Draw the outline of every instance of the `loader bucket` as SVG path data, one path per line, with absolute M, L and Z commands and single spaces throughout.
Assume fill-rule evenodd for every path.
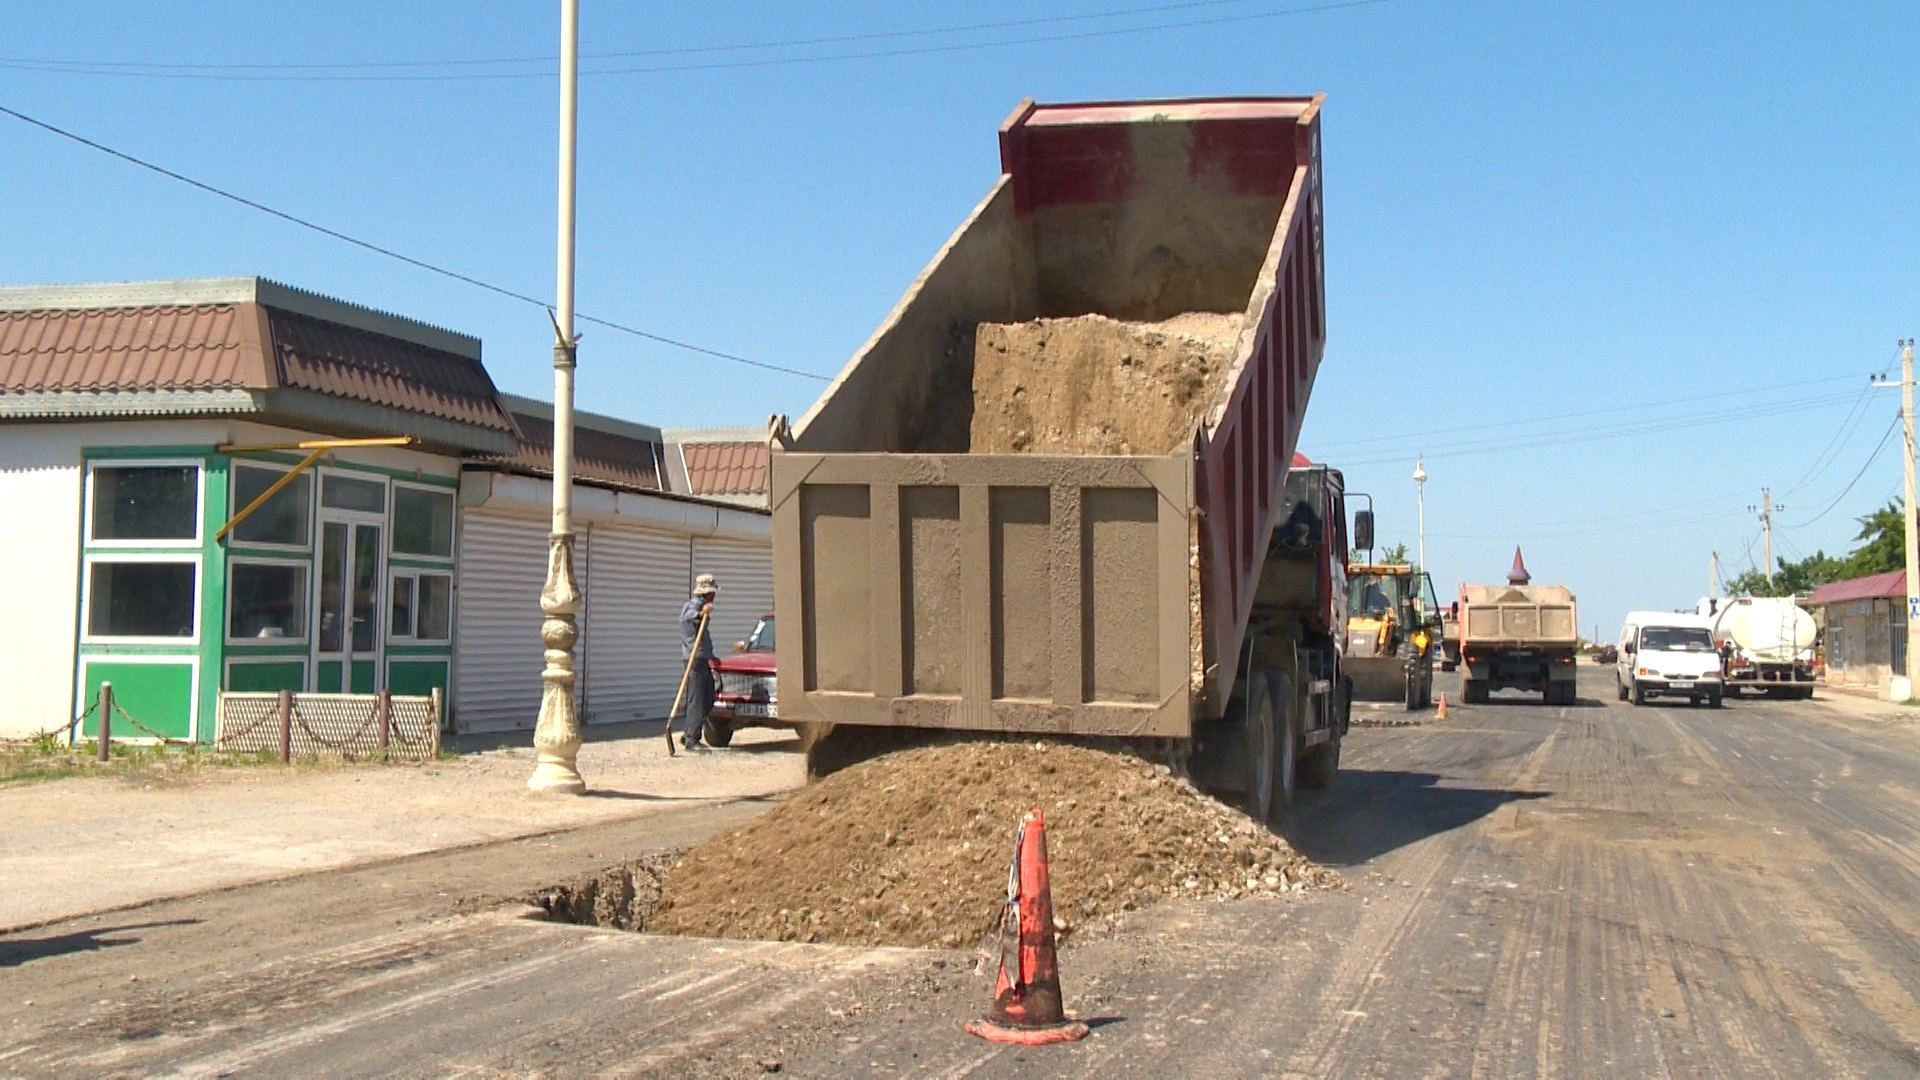
M 1397 655 L 1364 657 L 1349 656 L 1344 659 L 1341 670 L 1352 679 L 1352 700 L 1377 701 L 1403 701 L 1406 696 L 1406 661 Z

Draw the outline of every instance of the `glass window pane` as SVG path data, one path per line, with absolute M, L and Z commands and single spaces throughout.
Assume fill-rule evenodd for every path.
M 95 466 L 93 474 L 92 539 L 111 541 L 192 541 L 197 535 L 198 466 L 115 466 Z
M 455 510 L 453 493 L 396 486 L 394 493 L 394 550 L 399 553 L 451 558 Z
M 229 597 L 229 636 L 235 638 L 274 639 L 303 637 L 306 628 L 307 569 L 304 565 L 235 562 L 231 567 L 232 585 Z
M 324 652 L 338 653 L 342 650 L 345 612 L 344 591 L 346 553 L 346 525 L 336 522 L 323 523 L 320 575 L 320 588 L 318 634 L 318 648 Z
M 380 577 L 380 529 L 370 525 L 355 525 L 353 539 L 353 609 L 351 647 L 354 653 L 369 653 L 375 650 Z
M 231 534 L 234 541 L 305 546 L 309 543 L 312 474 L 302 472 L 236 527 Z M 285 475 L 284 471 L 236 464 L 233 469 L 233 488 L 232 511 L 237 513 Z
M 450 639 L 451 625 L 451 576 L 443 574 L 421 574 L 418 579 L 419 596 L 417 637 L 422 640 L 443 641 Z
M 140 563 L 95 561 L 89 565 L 89 584 L 88 636 L 95 637 L 193 638 L 196 564 L 189 562 Z
M 394 577 L 390 631 L 394 638 L 408 638 L 414 636 L 414 578 L 408 574 Z
M 385 514 L 386 509 L 385 486 L 381 481 L 352 478 L 336 475 L 328 475 L 323 479 L 322 500 L 325 506 L 343 509 Z

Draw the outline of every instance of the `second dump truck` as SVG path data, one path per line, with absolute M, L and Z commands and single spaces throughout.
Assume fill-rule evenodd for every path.
M 1564 585 L 1533 585 L 1518 548 L 1506 585 L 1462 585 L 1459 602 L 1462 697 L 1467 703 L 1485 703 L 1493 690 L 1516 689 L 1541 692 L 1546 705 L 1568 705 L 1576 702 L 1576 656 L 1579 645 L 1575 597 Z
M 1188 763 L 1197 776 L 1240 791 L 1251 814 L 1267 816 L 1288 802 L 1295 783 L 1331 783 L 1347 723 L 1348 684 L 1342 668 L 1347 521 L 1340 473 L 1295 457 L 1296 443 L 1325 344 L 1319 96 L 1045 105 L 1023 102 L 999 130 L 1000 177 L 810 411 L 794 424 L 775 418 L 771 467 L 782 718 L 816 725 L 815 770 L 864 741 L 908 728 L 1103 737 L 1137 741 Z

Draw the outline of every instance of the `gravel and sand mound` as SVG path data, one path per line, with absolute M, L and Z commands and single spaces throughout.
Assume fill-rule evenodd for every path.
M 1280 838 L 1166 769 L 1123 753 L 1061 743 L 974 741 L 900 751 L 847 768 L 808 786 L 756 822 L 695 847 L 667 871 L 648 931 L 718 937 L 950 948 L 975 947 L 994 929 L 1004 893 L 1016 822 L 1025 810 L 1038 805 L 1046 816 L 1055 910 L 1069 932 L 1166 899 L 1273 895 L 1340 884 L 1338 876 L 1309 863 Z M 615 882 L 616 907 L 634 886 Z
M 1240 315 L 1191 311 L 1160 322 L 1129 322 L 1098 315 L 1041 319 L 1013 324 L 983 323 L 976 330 L 970 450 L 974 453 L 1165 454 L 1181 446 L 1222 385 L 1244 319 Z

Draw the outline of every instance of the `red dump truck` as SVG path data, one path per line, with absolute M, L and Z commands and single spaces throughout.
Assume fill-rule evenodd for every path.
M 1289 802 L 1295 783 L 1330 784 L 1347 724 L 1348 683 L 1342 672 L 1347 526 L 1340 473 L 1295 459 L 1295 446 L 1325 342 L 1319 96 L 1019 106 L 999 131 L 1001 176 L 810 411 L 795 424 L 775 417 L 771 475 L 782 719 L 818 725 L 816 772 L 836 739 L 870 747 L 905 729 L 967 730 L 1150 740 L 1214 786 L 1243 792 L 1250 813 L 1266 817 Z M 1084 370 L 1062 340 L 1082 330 L 1107 342 Z M 1192 406 L 1156 435 L 1138 419 L 1171 403 Z

